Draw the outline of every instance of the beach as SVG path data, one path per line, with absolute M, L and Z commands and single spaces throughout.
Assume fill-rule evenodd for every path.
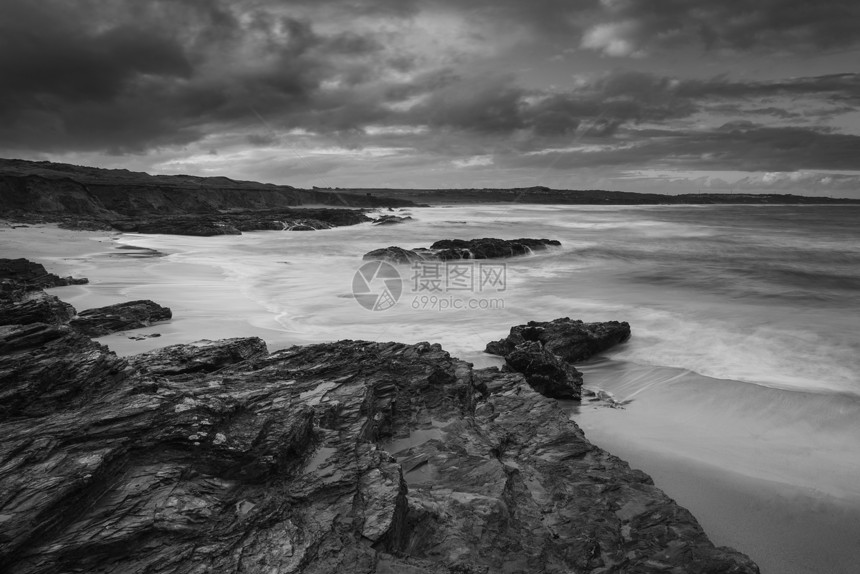
M 860 401 L 850 352 L 857 342 L 844 332 L 829 339 L 820 324 L 837 331 L 851 322 L 840 297 L 853 288 L 850 252 L 840 273 L 848 282 L 818 291 L 812 304 L 798 285 L 783 285 L 781 292 L 763 280 L 785 281 L 784 265 L 762 259 L 768 277 L 754 276 L 743 286 L 711 261 L 708 279 L 683 270 L 701 256 L 698 245 L 715 241 L 731 250 L 731 242 L 713 234 L 723 225 L 690 224 L 685 214 L 649 209 L 568 211 L 562 217 L 546 206 L 509 209 L 486 207 L 464 213 L 443 209 L 411 210 L 417 221 L 383 229 L 368 225 L 308 233 L 262 232 L 207 238 L 67 231 L 50 226 L 3 227 L 0 236 L 4 257 L 28 257 L 57 274 L 89 277 L 91 284 L 50 290 L 80 310 L 136 299 L 150 299 L 173 309 L 173 320 L 133 332 L 161 336 L 136 341 L 123 332 L 98 339 L 122 356 L 171 344 L 230 337 L 259 336 L 273 349 L 346 338 L 414 343 L 425 339 L 478 366 L 501 366 L 502 359 L 483 353 L 485 343 L 504 336 L 512 325 L 564 316 L 589 320 L 627 320 L 634 330 L 631 342 L 581 366 L 586 388 L 602 390 L 627 403 L 621 410 L 590 403 L 566 406 L 592 442 L 650 474 L 660 488 L 694 513 L 716 545 L 730 545 L 750 555 L 766 573 L 853 572 L 860 558 L 860 451 L 857 442 Z M 544 236 L 563 240 L 561 250 L 508 261 L 506 290 L 491 295 L 504 301 L 504 309 L 464 312 L 428 311 L 401 305 L 379 314 L 359 308 L 350 294 L 351 280 L 367 248 L 398 244 L 410 247 L 453 236 L 485 237 L 493 233 L 511 237 Z M 674 258 L 646 268 L 629 253 L 647 241 Z M 759 240 L 765 249 L 779 249 L 804 239 L 765 228 Z M 840 237 L 820 238 L 821 249 L 839 247 Z M 767 290 L 783 295 L 784 300 L 761 303 Z M 486 298 L 490 293 L 468 293 L 457 297 Z M 732 339 L 732 328 L 746 333 L 740 340 Z M 729 217 L 717 210 L 711 218 Z

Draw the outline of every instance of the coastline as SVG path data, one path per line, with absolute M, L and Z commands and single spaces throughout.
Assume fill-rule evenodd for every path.
M 619 423 L 626 413 L 609 409 L 590 409 L 583 403 L 580 415 L 573 417 L 594 444 L 646 471 L 667 494 L 692 511 L 717 545 L 732 545 L 760 562 L 763 572 L 805 573 L 826 563 L 829 573 L 857 561 L 843 542 L 853 536 L 860 521 L 860 505 L 846 505 L 829 497 L 770 481 L 749 477 L 726 468 L 704 464 L 678 451 L 649 449 L 643 441 L 630 441 L 637 429 Z M 156 263 L 171 266 L 156 257 L 136 257 L 133 267 L 128 265 L 131 249 L 118 256 L 115 240 L 119 235 L 63 230 L 50 225 L 2 231 L 1 240 L 19 250 L 9 256 L 26 256 L 45 263 L 48 268 L 59 275 L 86 275 L 94 282 L 90 285 L 55 288 L 50 291 L 80 310 L 143 297 L 159 301 L 159 293 L 170 292 L 175 300 L 177 285 L 183 282 L 160 271 L 162 283 L 141 285 L 147 274 L 139 268 Z M 173 304 L 174 320 L 135 331 L 141 335 L 158 332 L 162 337 L 132 342 L 123 332 L 96 340 L 124 356 L 147 351 L 175 343 L 186 343 L 199 339 L 216 339 L 241 336 L 259 336 L 267 340 L 265 324 L 272 314 L 241 295 L 236 284 L 226 281 L 222 271 L 207 265 L 201 265 L 193 271 L 199 282 L 185 292 L 191 298 L 211 297 L 217 292 L 223 304 L 232 306 L 238 318 L 230 321 L 201 314 L 189 314 L 193 306 L 183 309 Z M 291 342 L 277 323 L 273 322 L 268 334 L 281 343 L 271 345 L 272 350 L 294 344 L 307 344 L 301 340 Z M 774 524 L 769 522 L 774 515 L 780 516 L 779 540 L 773 540 Z M 802 544 L 808 544 L 811 530 L 818 551 L 811 551 Z M 846 551 L 835 557 L 827 548 L 840 548 Z M 258 319 L 249 322 L 245 317 L 254 314 Z
M 74 322 L 27 322 L 4 327 L 4 383 L 10 383 L 3 423 L 11 443 L 5 451 L 4 486 L 15 485 L 25 502 L 5 506 L 2 560 L 20 572 L 72 566 L 92 569 L 106 560 L 147 564 L 152 555 L 118 554 L 101 522 L 123 521 L 122 536 L 144 534 L 160 541 L 159 560 L 172 555 L 182 560 L 189 538 L 212 543 L 204 552 L 216 566 L 286 556 L 292 572 L 307 566 L 342 571 L 357 553 L 390 566 L 377 571 L 469 571 L 515 567 L 533 572 L 562 563 L 596 572 L 619 566 L 711 572 L 760 572 L 750 557 L 734 549 L 715 546 L 693 516 L 663 492 L 649 477 L 588 440 L 556 400 L 536 392 L 520 374 L 476 369 L 436 345 L 347 341 L 298 346 L 272 355 L 257 337 L 176 346 L 124 361 L 77 330 Z M 253 556 L 237 556 L 228 540 L 212 541 L 208 521 L 261 545 Z M 129 296 L 130 290 L 114 268 L 97 297 Z M 90 252 L 77 254 L 70 240 L 60 257 L 71 265 L 85 265 Z M 285 512 L 281 522 L 291 530 L 275 534 L 282 544 L 270 544 L 272 512 Z M 289 494 L 286 506 L 260 484 L 280 480 Z M 47 469 L 47 482 L 29 476 L 46 472 L 39 461 L 48 442 L 50 459 L 67 461 Z M 48 511 L 62 522 L 48 531 L 31 516 Z M 132 512 L 141 504 L 155 508 L 155 514 Z M 318 551 L 319 542 L 335 545 L 335 553 Z M 77 299 L 95 296 L 80 285 Z M 341 517 L 357 513 L 357 523 Z M 118 466 L 127 470 L 109 479 Z M 38 236 L 51 238 L 50 228 Z
M 821 571 L 848 573 L 859 558 L 848 543 L 860 534 L 860 504 L 760 477 L 755 478 L 722 466 L 706 463 L 680 450 L 652 447 L 632 422 L 637 409 L 646 401 L 642 401 L 625 411 L 589 408 L 585 402 L 573 418 L 593 443 L 652 475 L 657 486 L 683 506 L 691 510 L 716 544 L 734 546 L 760 563 L 763 572 L 799 574 Z M 277 342 L 269 346 L 272 350 L 309 341 L 294 339 L 273 319 L 271 312 L 249 299 L 217 267 L 201 264 L 192 269 L 160 257 L 150 257 L 141 249 L 116 249 L 119 235 L 65 230 L 49 225 L 15 229 L 2 228 L 0 241 L 13 248 L 8 256 L 25 256 L 46 264 L 50 271 L 63 275 L 89 276 L 93 284 L 50 289 L 53 293 L 80 310 L 144 297 L 163 302 L 169 293 L 175 319 L 133 332 L 140 335 L 159 333 L 161 337 L 132 341 L 123 332 L 96 339 L 124 357 L 177 343 L 242 336 L 257 336 Z M 237 318 L 233 320 L 216 319 L 194 310 L 193 301 L 203 298 L 217 303 L 220 309 L 230 309 Z M 655 418 L 655 408 L 679 409 L 668 393 L 663 404 L 654 401 L 647 407 Z M 182 272 L 192 271 L 197 282 L 177 294 L 176 286 L 183 284 Z M 176 305 L 177 296 L 189 297 L 189 306 Z M 487 357 L 487 364 L 499 363 L 496 357 Z M 150 265 L 159 268 L 153 275 Z M 720 405 L 712 405 L 719 413 Z

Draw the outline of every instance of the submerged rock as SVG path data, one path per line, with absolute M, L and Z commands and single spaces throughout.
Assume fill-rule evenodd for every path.
M 275 230 L 305 231 L 327 229 L 338 226 L 347 226 L 371 220 L 359 210 L 327 208 L 298 208 L 294 209 L 266 210 L 212 214 L 188 214 L 177 216 L 135 218 L 116 220 L 111 223 L 118 230 L 127 232 L 168 234 L 202 236 L 210 236 L 230 234 L 235 235 L 246 231 Z
M 378 260 L 385 261 L 397 264 L 410 264 L 415 262 L 424 260 L 426 258 L 414 250 L 410 250 L 395 246 L 374 250 L 364 255 L 362 260 Z
M 137 300 L 78 312 L 76 317 L 69 322 L 70 326 L 91 337 L 98 337 L 125 330 L 147 327 L 155 322 L 169 320 L 172 316 L 171 310 L 149 300 Z
M 394 246 L 375 250 L 367 253 L 363 256 L 363 260 L 381 260 L 399 264 L 425 260 L 436 260 L 440 261 L 466 259 L 486 259 L 510 257 L 523 255 L 561 245 L 560 241 L 544 239 L 529 239 L 525 238 L 509 240 L 490 238 L 466 240 L 453 239 L 437 241 L 427 248 L 406 249 Z
M 83 571 L 139 572 L 420 573 L 483 572 L 633 572 L 756 573 L 752 560 L 729 548 L 715 548 L 691 514 L 655 487 L 648 476 L 589 443 L 558 403 L 533 391 L 520 374 L 488 369 L 476 371 L 435 345 L 350 341 L 290 348 L 267 355 L 260 339 L 239 339 L 167 348 L 124 360 L 65 326 L 0 327 L 0 380 L 3 391 L 0 452 L 0 562 L 5 572 L 20 574 Z
M 385 214 L 372 221 L 373 225 L 386 225 L 399 224 L 404 223 L 413 219 L 411 216 L 397 216 L 399 215 Z

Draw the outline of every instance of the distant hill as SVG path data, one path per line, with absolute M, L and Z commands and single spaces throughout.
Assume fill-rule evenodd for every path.
M 153 175 L 121 169 L 105 169 L 41 161 L 0 159 L 0 217 L 36 215 L 49 220 L 76 218 L 110 221 L 120 218 L 131 218 L 276 210 L 309 205 L 337 207 L 404 207 L 424 204 L 505 203 L 634 205 L 651 204 L 793 204 L 860 203 L 856 200 L 809 197 L 784 194 L 706 194 L 667 195 L 598 190 L 556 190 L 541 186 L 509 189 L 300 189 L 289 186 L 236 180 L 225 177 L 204 177 L 188 175 Z
M 307 190 L 286 186 L 234 180 L 224 177 L 204 177 L 185 175 L 153 175 L 121 169 L 105 169 L 50 162 L 39 162 L 11 159 L 0 159 L 0 216 L 18 213 L 109 218 L 120 216 L 135 217 L 153 215 L 211 214 L 239 210 L 267 210 L 306 205 L 323 205 L 335 207 L 392 207 L 414 205 L 408 199 L 390 199 L 365 191 L 350 192 Z
M 591 205 L 708 204 L 860 204 L 860 200 L 851 199 L 803 196 L 787 194 L 702 193 L 676 195 L 597 190 L 558 190 L 540 186 L 524 188 L 498 189 L 485 188 L 473 189 L 412 189 L 408 190 L 380 188 L 364 189 L 352 188 L 346 189 L 336 188 L 327 190 L 345 193 L 371 193 L 395 199 L 408 199 L 417 203 L 438 204 L 509 203 Z

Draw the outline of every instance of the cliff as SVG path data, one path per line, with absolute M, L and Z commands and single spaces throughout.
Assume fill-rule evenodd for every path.
M 352 193 L 297 189 L 293 187 L 234 180 L 225 177 L 167 176 L 120 170 L 112 170 L 56 163 L 0 159 L 0 216 L 19 214 L 39 214 L 45 216 L 84 216 L 101 220 L 158 215 L 212 214 L 234 210 L 269 210 L 306 205 L 323 205 L 337 207 L 371 207 L 412 205 L 412 201 L 388 199 L 364 192 Z

